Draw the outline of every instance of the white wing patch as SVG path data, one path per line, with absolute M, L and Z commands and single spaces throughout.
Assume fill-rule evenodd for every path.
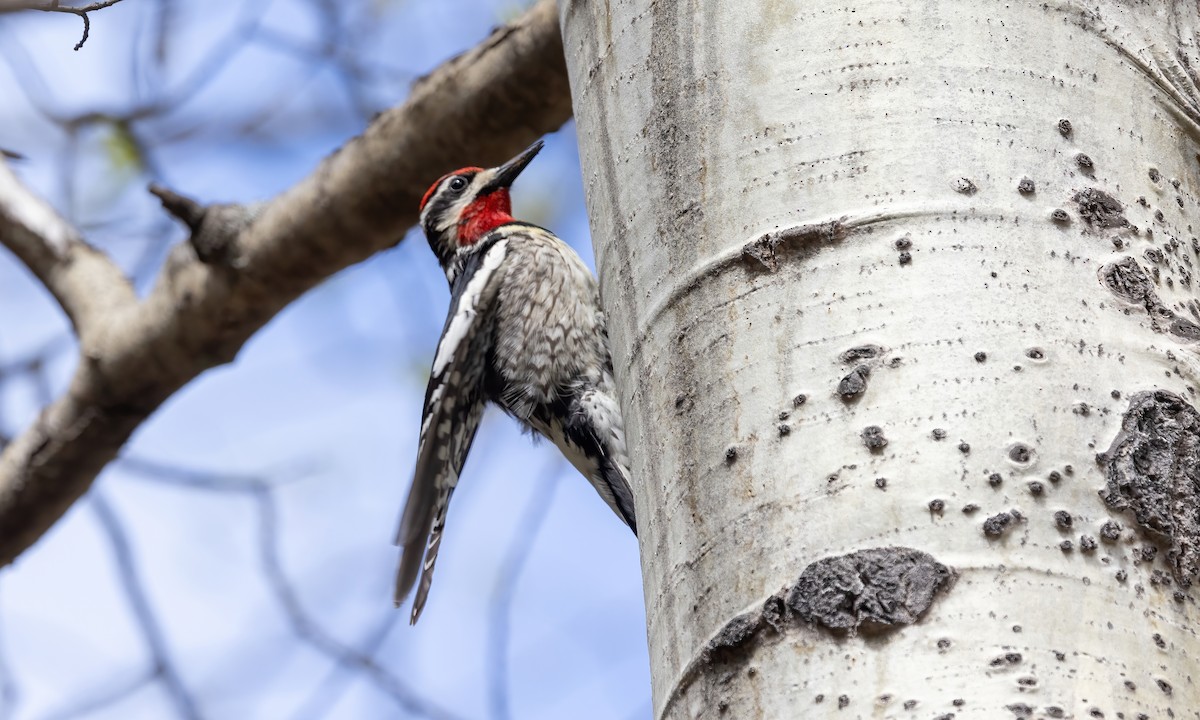
M 477 315 L 477 304 L 493 273 L 501 264 L 506 256 L 508 240 L 498 240 L 486 253 L 479 268 L 470 279 L 460 300 L 457 312 L 449 323 L 439 344 L 432 369 L 434 376 L 441 375 L 454 356 L 459 345 L 469 333 Z

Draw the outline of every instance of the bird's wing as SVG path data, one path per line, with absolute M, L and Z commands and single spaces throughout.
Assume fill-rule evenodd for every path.
M 415 471 L 396 541 L 403 549 L 395 587 L 395 600 L 398 606 L 408 594 L 420 573 L 421 578 L 414 601 L 410 621 L 415 624 L 425 603 L 444 525 L 447 507 L 477 429 L 486 400 L 483 391 L 484 372 L 491 339 L 487 319 L 491 317 L 502 273 L 498 272 L 507 254 L 507 240 L 499 239 L 468 255 L 454 282 L 449 314 L 437 350 L 427 388 Z

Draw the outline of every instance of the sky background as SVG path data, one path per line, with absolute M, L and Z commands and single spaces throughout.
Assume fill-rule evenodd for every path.
M 390 605 L 397 549 L 390 544 L 411 474 L 425 381 L 448 301 L 447 286 L 423 238 L 412 233 L 395 248 L 338 274 L 291 305 L 248 343 L 232 365 L 209 371 L 180 392 L 146 423 L 82 501 L 14 565 L 0 570 L 0 720 L 84 718 L 649 718 L 652 712 L 637 542 L 588 485 L 546 442 L 535 446 L 499 411 L 488 411 L 454 499 L 430 601 L 417 628 Z M 119 262 L 145 292 L 168 250 L 185 235 L 144 190 L 154 180 L 206 202 L 267 199 L 305 177 L 323 157 L 363 130 L 374 113 L 402 102 L 412 81 L 522 11 L 522 4 L 495 0 L 126 0 L 92 15 L 91 38 L 76 52 L 82 24 L 72 15 L 31 12 L 0 15 L 0 147 L 26 156 L 10 167 Z M 0 436 L 16 436 L 65 388 L 75 365 L 76 346 L 58 306 L 11 254 L 0 248 Z M 556 133 L 514 188 L 515 215 L 554 229 L 593 266 L 573 124 Z

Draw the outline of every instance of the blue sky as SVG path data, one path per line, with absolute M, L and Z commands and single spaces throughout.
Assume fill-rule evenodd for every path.
M 136 435 L 124 454 L 55 528 L 0 576 L 0 719 L 178 717 L 168 682 L 152 677 L 152 643 L 132 609 L 145 601 L 184 690 L 205 718 L 362 718 L 426 716 L 406 709 L 363 669 L 340 670 L 321 644 L 360 647 L 391 619 L 373 656 L 378 668 L 430 703 L 462 718 L 646 718 L 652 713 L 637 543 L 594 492 L 545 442 L 535 447 L 502 413 L 488 413 L 456 494 L 430 602 L 417 628 L 391 608 L 392 536 L 411 470 L 425 376 L 444 317 L 448 291 L 423 238 L 410 234 L 402 244 L 328 280 L 286 310 L 248 343 L 232 365 L 208 372 L 169 401 Z M 129 0 L 92 15 L 91 38 L 78 53 L 79 19 L 57 14 L 0 15 L 0 147 L 26 155 L 13 169 L 146 286 L 168 246 L 184 236 L 144 191 L 152 178 L 205 201 L 250 201 L 269 197 L 304 177 L 324 155 L 364 128 L 371 113 L 402 102 L 411 80 L 482 38 L 521 6 L 483 0 L 376 0 L 372 2 L 187 0 Z M 7 251 L 0 250 L 0 369 L 29 357 L 45 357 L 45 371 L 10 374 L 0 383 L 0 433 L 14 436 L 35 418 L 43 396 L 62 392 L 74 367 L 74 346 L 57 306 Z M 555 229 L 592 265 L 573 125 L 555 134 L 514 190 L 515 214 Z M 63 122 L 92 112 L 119 117 L 159 98 L 170 107 L 127 126 L 119 121 L 80 122 L 72 135 Z M 314 628 L 297 631 L 286 605 L 292 600 Z M 130 566 L 117 563 L 113 538 L 128 540 Z M 119 698 L 92 713 L 72 714 L 108 694 Z M 324 42 L 337 52 L 313 57 Z

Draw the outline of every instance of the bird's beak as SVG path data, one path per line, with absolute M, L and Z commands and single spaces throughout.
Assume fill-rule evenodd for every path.
M 528 165 L 543 147 L 543 141 L 539 140 L 528 148 L 496 169 L 494 178 L 488 184 L 486 191 L 490 191 L 502 188 L 508 188 Z

